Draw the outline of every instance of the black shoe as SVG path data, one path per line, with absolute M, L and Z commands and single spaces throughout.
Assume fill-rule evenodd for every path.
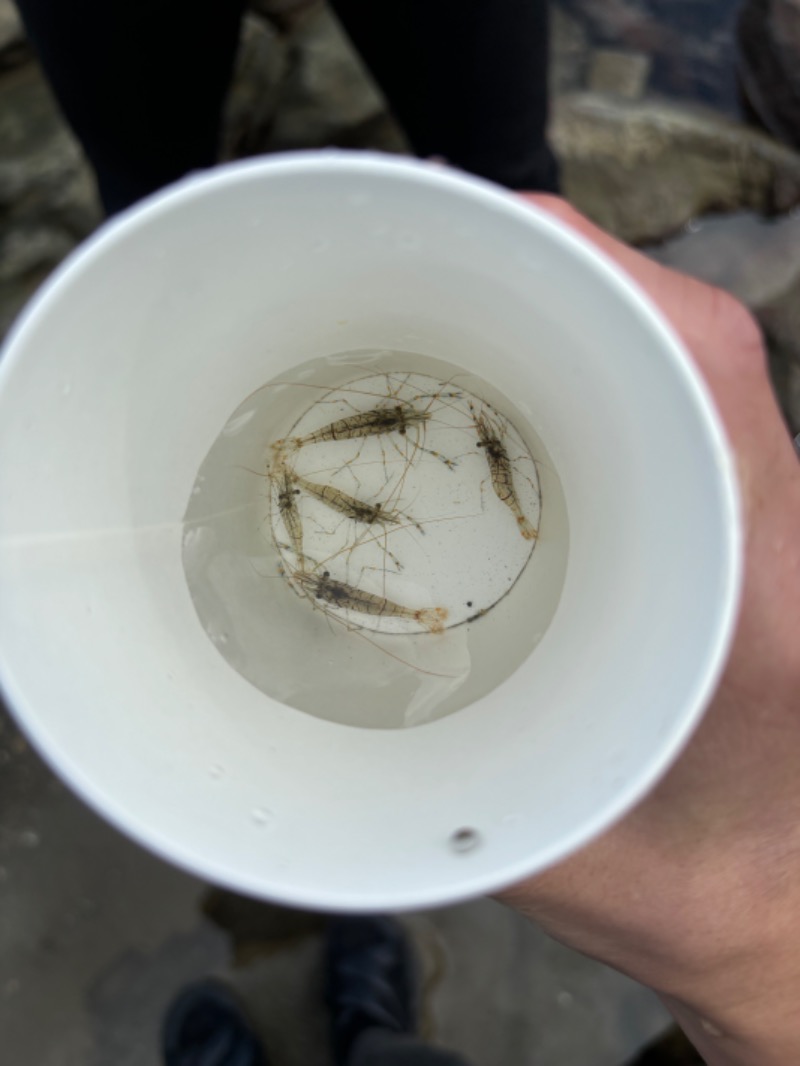
M 365 1030 L 377 1027 L 403 1033 L 413 1033 L 416 1027 L 415 976 L 412 952 L 401 926 L 393 918 L 332 918 L 328 928 L 326 967 L 327 1000 L 332 1016 L 332 1039 L 334 1058 L 337 1066 L 344 1066 L 356 1038 Z
M 168 1009 L 163 1028 L 162 1041 L 163 1058 L 166 1066 L 267 1066 L 267 1061 L 245 1013 L 232 991 L 223 982 L 208 980 L 188 987 L 182 991 Z

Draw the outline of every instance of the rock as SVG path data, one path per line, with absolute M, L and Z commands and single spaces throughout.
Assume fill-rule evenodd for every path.
M 56 265 L 75 246 L 75 239 L 67 232 L 52 227 L 40 226 L 18 226 L 8 231 L 0 240 L 0 285 Z
M 739 61 L 738 70 L 741 85 L 748 104 L 762 125 L 784 143 L 800 148 L 800 0 L 746 0 L 741 10 L 738 26 Z
M 394 140 L 396 150 L 403 151 L 405 143 L 399 129 L 392 124 L 383 98 L 331 12 L 323 6 L 311 10 L 299 23 L 289 39 L 289 70 L 281 92 L 280 104 L 268 146 L 273 151 L 343 144 L 354 131 L 382 120 L 384 141 Z M 393 128 L 393 137 L 389 138 L 386 131 L 390 124 Z
M 77 244 L 75 237 L 63 228 L 43 225 L 15 227 L 4 234 L 0 242 L 0 340 L 20 310 L 47 275 Z
M 324 0 L 249 0 L 249 6 L 252 11 L 274 25 L 278 29 L 283 32 L 290 31 L 306 14 L 313 7 L 319 6 Z
M 0 230 L 0 336 L 44 277 L 100 220 L 101 214 L 91 174 L 78 144 L 64 124 L 37 65 L 30 62 L 12 71 L 6 71 L 0 82 Z
M 657 246 L 642 249 L 658 261 L 725 289 L 756 311 L 769 307 L 785 293 L 796 290 L 798 306 L 800 311 L 800 215 L 791 215 L 775 219 L 766 219 L 751 212 L 742 212 L 724 216 L 711 216 L 694 220 L 685 232 Z M 800 356 L 800 329 L 797 334 L 798 352 Z
M 0 83 L 0 211 L 10 220 L 59 220 L 77 237 L 85 236 L 100 219 L 100 211 L 90 172 L 80 147 L 64 123 L 37 65 L 30 63 L 5 75 Z
M 646 250 L 652 257 L 665 264 L 725 289 L 741 300 L 756 314 L 764 331 L 770 353 L 770 366 L 773 382 L 787 421 L 793 433 L 800 431 L 800 214 L 775 220 L 766 220 L 750 213 L 729 216 L 700 219 L 693 223 L 690 231 L 660 245 Z
M 659 21 L 641 0 L 566 0 L 566 9 L 583 21 L 590 29 L 593 39 L 610 44 L 625 44 L 650 51 L 658 47 L 672 32 L 668 27 L 661 25 Z
M 679 231 L 692 218 L 714 211 L 722 212 L 749 209 L 765 215 L 783 214 L 800 203 L 800 156 L 758 132 L 713 113 L 660 102 L 628 103 L 587 93 L 563 98 L 555 102 L 551 138 L 561 163 L 565 194 L 574 204 L 605 229 L 634 244 L 660 240 Z
M 735 74 L 735 39 L 736 5 L 717 0 L 560 0 L 571 13 L 582 20 L 594 45 L 646 53 L 652 61 L 651 90 L 670 97 L 697 100 L 731 114 L 738 114 L 738 93 Z
M 569 14 L 560 6 L 551 6 L 550 42 L 550 67 L 549 72 L 550 94 L 554 97 L 577 91 L 583 88 L 589 53 L 589 43 L 586 29 L 580 21 Z
M 21 20 L 15 4 L 10 0 L 0 0 L 0 71 L 25 61 L 30 54 Z
M 226 102 L 222 133 L 221 158 L 227 160 L 256 154 L 263 150 L 268 141 L 282 83 L 288 67 L 287 48 L 284 39 L 271 24 L 252 14 L 246 14 L 243 19 L 239 48 L 235 68 Z
M 644 94 L 651 68 L 651 60 L 646 54 L 609 49 L 595 49 L 592 54 L 589 69 L 587 85 L 590 91 L 615 95 L 625 99 L 640 100 Z
M 7 282 L 0 282 L 0 343 L 3 338 L 24 306 L 39 286 L 45 279 L 50 270 L 49 266 L 23 277 L 14 279 Z

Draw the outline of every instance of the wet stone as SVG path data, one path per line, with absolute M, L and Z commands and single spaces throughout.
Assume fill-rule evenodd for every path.
M 609 49 L 596 49 L 592 54 L 588 77 L 588 88 L 595 92 L 611 94 L 627 99 L 634 100 L 640 99 L 646 89 L 651 67 L 651 60 L 646 54 Z

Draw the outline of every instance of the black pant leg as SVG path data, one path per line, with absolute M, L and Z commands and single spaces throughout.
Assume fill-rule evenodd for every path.
M 332 0 L 338 16 L 381 87 L 420 156 L 442 155 L 452 164 L 515 189 L 557 190 L 557 167 L 545 138 L 547 113 L 548 0 Z
M 365 1031 L 357 1038 L 349 1055 L 347 1066 L 468 1066 L 465 1060 L 453 1052 L 430 1045 L 415 1036 L 395 1032 L 387 1029 L 373 1028 Z
M 234 62 L 244 0 L 18 0 L 25 25 L 64 113 L 79 138 L 95 170 L 104 207 L 111 214 L 194 169 L 211 165 L 216 157 L 221 111 Z

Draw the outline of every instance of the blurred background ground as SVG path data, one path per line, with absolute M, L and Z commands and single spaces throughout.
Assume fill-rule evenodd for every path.
M 601 224 L 659 259 L 730 289 L 757 313 L 770 347 L 773 378 L 790 430 L 800 432 L 800 159 L 791 145 L 800 142 L 800 62 L 799 0 L 753 0 L 746 55 L 736 46 L 736 6 L 725 0 L 560 0 L 554 10 L 552 39 L 553 143 L 560 158 L 567 198 Z M 116 834 L 63 789 L 0 711 L 0 1025 L 5 1061 L 43 1066 L 156 1066 L 160 1012 L 181 984 L 210 972 L 225 974 L 241 988 L 262 1026 L 275 1066 L 326 1062 L 319 965 L 321 918 L 230 898 L 162 864 Z M 432 1039 L 465 1052 L 477 1066 L 620 1066 L 667 1026 L 666 1014 L 647 990 L 556 945 L 533 927 L 493 902 L 480 902 L 407 918 L 426 975 L 425 1026 Z M 339 146 L 405 152 L 405 139 L 325 5 L 294 0 L 255 0 L 245 22 L 224 132 L 224 158 L 303 147 Z M 10 0 L 0 0 L 0 336 L 48 272 L 101 221 L 90 174 L 44 83 Z M 672 1042 L 646 1063 L 689 1063 L 684 1046 Z

